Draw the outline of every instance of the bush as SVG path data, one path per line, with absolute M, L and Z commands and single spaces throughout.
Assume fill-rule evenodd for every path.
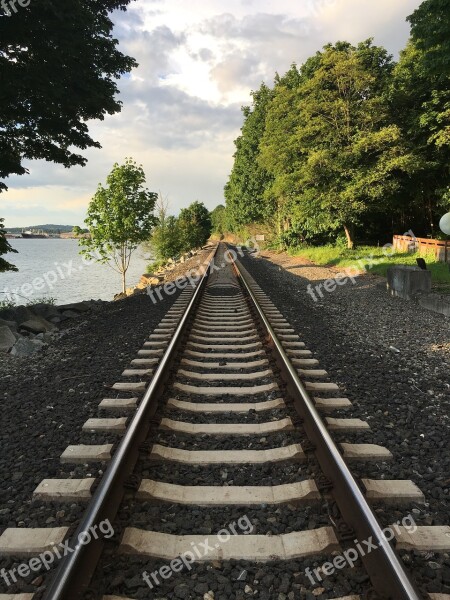
M 43 297 L 39 298 L 29 299 L 26 305 L 27 306 L 31 306 L 39 304 L 43 304 L 54 305 L 56 304 L 56 298 L 52 297 Z
M 16 305 L 14 301 L 12 300 L 0 300 L 0 312 L 4 310 L 7 310 L 15 307 Z
M 159 269 L 163 267 L 168 263 L 165 259 L 161 259 L 153 262 L 150 262 L 147 266 L 147 270 L 145 271 L 149 274 L 153 274 L 155 272 Z
M 181 236 L 182 247 L 182 251 L 186 252 L 192 249 L 204 246 L 208 240 L 211 234 L 212 227 L 210 215 L 204 204 L 196 201 L 186 208 L 181 210 L 178 220 L 178 225 Z
M 173 258 L 181 253 L 182 249 L 182 233 L 181 233 L 178 221 L 174 216 L 169 216 L 160 221 L 153 231 L 150 244 L 157 260 L 162 263 L 170 258 Z

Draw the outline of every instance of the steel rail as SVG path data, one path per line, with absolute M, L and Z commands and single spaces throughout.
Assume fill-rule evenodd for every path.
M 395 600 L 422 600 L 422 595 L 406 571 L 397 554 L 383 534 L 383 530 L 336 446 L 305 387 L 291 362 L 244 275 L 234 259 L 234 267 L 244 289 L 249 295 L 260 320 L 268 335 L 280 368 L 294 401 L 296 409 L 304 421 L 304 426 L 309 439 L 315 446 L 315 452 L 320 466 L 326 477 L 330 479 L 333 485 L 332 494 L 347 525 L 351 527 L 355 533 L 355 543 L 372 540 L 378 548 L 361 557 L 376 592 L 384 598 Z
M 69 545 L 73 552 L 62 559 L 48 588 L 44 593 L 43 600 L 80 600 L 88 588 L 91 577 L 96 567 L 103 545 L 103 539 L 94 540 L 85 545 L 79 544 L 79 535 L 85 532 L 92 532 L 94 528 L 107 519 L 111 521 L 115 518 L 124 494 L 124 486 L 132 471 L 139 454 L 139 447 L 146 438 L 151 425 L 150 420 L 156 410 L 160 389 L 164 384 L 174 357 L 185 332 L 188 322 L 205 286 L 218 246 L 217 246 L 193 295 L 162 358 L 139 406 L 98 486 L 82 519 Z

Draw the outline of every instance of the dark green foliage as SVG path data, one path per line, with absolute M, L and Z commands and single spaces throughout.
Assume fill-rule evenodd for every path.
M 13 265 L 4 259 L 3 260 L 2 255 L 12 252 L 17 253 L 17 250 L 13 249 L 5 237 L 5 230 L 3 225 L 4 219 L 0 217 L 0 272 L 13 271 L 19 270 Z
M 227 231 L 228 227 L 227 220 L 227 212 L 225 206 L 219 204 L 210 214 L 211 221 L 212 225 L 212 232 L 219 235 L 223 235 Z
M 167 207 L 160 208 L 159 215 L 159 221 L 152 233 L 150 244 L 154 253 L 156 258 L 163 263 L 169 259 L 177 257 L 182 253 L 197 248 L 202 247 L 206 242 L 211 234 L 212 226 L 210 213 L 202 203 L 196 201 L 187 207 L 181 210 L 178 218 L 166 215 L 166 211 Z
M 413 164 L 404 147 L 399 128 L 392 122 L 385 93 L 392 67 L 391 59 L 383 48 L 375 47 L 369 40 L 355 47 L 343 42 L 326 46 L 321 54 L 315 57 L 314 69 L 310 69 L 308 75 L 299 78 L 297 88 L 281 83 L 276 86 L 273 101 L 267 115 L 266 130 L 260 144 L 262 165 L 274 176 L 272 187 L 267 192 L 276 202 L 278 211 L 288 224 L 296 223 L 314 234 L 345 229 L 349 245 L 353 245 L 353 230 L 370 207 L 389 198 L 397 188 L 396 172 L 412 171 Z
M 426 0 L 409 19 L 412 25 L 412 38 L 396 64 L 384 48 L 375 46 L 371 39 L 354 46 L 347 42 L 330 43 L 299 67 L 294 64 L 284 76 L 276 75 L 273 91 L 263 87 L 254 96 L 253 106 L 244 108 L 244 123 L 241 136 L 236 141 L 235 163 L 226 188 L 226 209 L 228 218 L 235 225 L 264 221 L 283 245 L 295 245 L 305 241 L 320 243 L 334 241 L 344 232 L 351 247 L 356 237 L 365 241 L 389 241 L 393 234 L 413 230 L 417 236 L 436 235 L 439 218 L 449 207 L 450 187 L 450 0 Z
M 170 258 L 174 258 L 182 252 L 183 247 L 178 220 L 173 216 L 167 216 L 160 220 L 160 221 L 153 231 L 150 244 L 157 260 L 163 262 Z
M 425 0 L 413 14 L 408 17 L 408 20 L 411 24 L 411 35 L 418 48 L 425 53 L 424 64 L 430 73 L 441 77 L 450 75 L 450 4 L 449 0 Z
M 406 177 L 399 175 L 400 189 L 393 204 L 393 210 L 402 225 L 407 229 L 414 224 L 414 230 L 429 232 L 432 236 L 437 233 L 436 228 L 440 212 L 444 212 L 445 200 L 443 194 L 449 183 L 450 153 L 450 144 L 444 140 L 449 134 L 449 129 L 441 120 L 438 113 L 440 109 L 435 110 L 439 98 L 443 98 L 445 91 L 436 89 L 442 83 L 431 75 L 425 65 L 423 52 L 411 40 L 401 54 L 400 59 L 394 70 L 390 96 L 393 118 L 402 131 L 414 156 L 418 167 L 414 173 Z
M 117 50 L 117 40 L 112 37 L 113 24 L 108 14 L 114 10 L 125 10 L 131 0 L 32 0 L 28 7 L 17 7 L 17 12 L 8 17 L 0 10 L 0 179 L 15 173 L 21 175 L 27 172 L 22 159 L 42 159 L 62 164 L 66 167 L 86 164 L 86 159 L 73 150 L 101 146 L 89 136 L 86 120 L 104 118 L 105 114 L 113 114 L 121 110 L 121 103 L 116 99 L 117 87 L 115 80 L 132 69 L 137 63 Z M 7 186 L 0 181 L 0 192 Z
M 181 242 L 183 251 L 188 251 L 195 248 L 199 248 L 205 245 L 211 234 L 212 225 L 209 211 L 206 208 L 203 203 L 195 201 L 186 208 L 181 210 L 178 219 L 178 227 L 180 234 Z
M 225 195 L 230 226 L 234 229 L 251 222 L 261 222 L 267 215 L 266 206 L 263 200 L 265 190 L 270 183 L 271 177 L 264 168 L 258 162 L 260 140 L 265 128 L 265 120 L 267 111 L 273 92 L 263 83 L 259 90 L 252 93 L 253 100 L 252 107 L 243 107 L 242 109 L 245 119 L 241 135 L 235 140 L 236 152 L 234 156 L 235 160 L 233 168 L 225 188 Z

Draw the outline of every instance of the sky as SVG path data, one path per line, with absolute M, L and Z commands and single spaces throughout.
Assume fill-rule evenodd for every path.
M 91 136 L 102 145 L 102 149 L 91 149 L 83 153 L 88 159 L 88 166 L 67 168 L 42 161 L 26 162 L 31 174 L 7 179 L 9 191 L 0 195 L 0 213 L 5 219 L 6 227 L 22 227 L 47 223 L 82 225 L 88 204 L 99 182 L 104 183 L 114 163 L 131 156 L 145 167 L 148 188 L 167 197 L 173 214 L 197 199 L 211 209 L 223 202 L 223 189 L 233 164 L 234 142 L 242 125 L 241 106 L 251 104 L 250 92 L 259 88 L 262 82 L 272 85 L 275 72 L 284 73 L 294 61 L 299 65 L 327 43 L 345 39 L 355 44 L 371 36 L 397 58 L 409 35 L 409 26 L 405 19 L 420 5 L 420 0 L 279 0 L 207 0 L 136 0 L 131 3 L 127 12 L 114 13 L 115 37 L 119 39 L 121 51 L 136 58 L 140 66 L 119 81 L 120 99 L 124 104 L 121 113 L 89 123 Z

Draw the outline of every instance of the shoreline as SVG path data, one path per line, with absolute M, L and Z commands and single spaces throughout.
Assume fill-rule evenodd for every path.
M 136 295 L 147 295 L 148 291 L 161 284 L 174 281 L 179 277 L 196 270 L 202 265 L 211 250 L 211 246 L 207 246 L 202 249 L 191 252 L 191 257 L 173 263 L 172 268 L 165 270 L 161 279 L 151 274 L 145 274 L 141 276 L 141 281 L 134 287 L 129 289 L 126 294 L 116 294 L 112 300 L 88 300 L 60 305 L 42 302 L 37 304 L 20 305 L 0 310 L 0 356 L 11 358 L 17 358 L 28 357 L 43 350 L 46 346 L 51 345 L 61 336 L 68 327 L 78 324 L 83 318 L 102 310 L 107 305 L 116 303 Z

